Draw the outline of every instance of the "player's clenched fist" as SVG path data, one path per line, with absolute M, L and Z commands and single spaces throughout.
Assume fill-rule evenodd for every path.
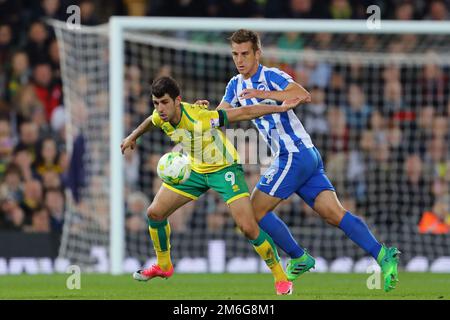
M 134 149 L 136 145 L 136 140 L 130 136 L 126 138 L 122 141 L 120 148 L 121 146 L 121 151 L 123 155 L 124 153 L 127 148 L 131 148 L 131 150 L 135 150 Z

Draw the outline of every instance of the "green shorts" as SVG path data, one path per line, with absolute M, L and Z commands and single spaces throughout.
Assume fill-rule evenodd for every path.
M 224 201 L 229 204 L 236 200 L 250 195 L 248 189 L 245 179 L 245 175 L 241 165 L 233 164 L 218 171 L 204 174 L 198 173 L 192 170 L 189 179 L 181 184 L 169 184 L 164 182 L 163 186 L 177 193 L 192 199 L 195 200 L 211 188 L 220 194 Z

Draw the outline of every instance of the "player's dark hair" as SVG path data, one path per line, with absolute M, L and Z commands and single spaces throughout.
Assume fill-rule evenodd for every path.
M 168 94 L 174 101 L 180 94 L 180 89 L 178 84 L 174 79 L 170 77 L 165 76 L 156 79 L 153 81 L 151 90 L 153 95 L 158 98 L 160 98 L 166 94 Z
M 239 29 L 231 35 L 231 37 L 227 39 L 232 43 L 236 43 L 239 44 L 247 42 L 251 42 L 252 43 L 253 51 L 256 52 L 256 51 L 261 49 L 261 43 L 259 35 L 255 32 L 247 29 Z

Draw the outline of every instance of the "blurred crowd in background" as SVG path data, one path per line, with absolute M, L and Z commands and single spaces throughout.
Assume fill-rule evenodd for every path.
M 24 0 L 13 1 L 3 0 L 0 3 L 0 18 L 7 23 L 11 23 L 15 26 L 25 26 L 37 18 L 48 17 L 63 20 L 67 18 L 66 8 L 72 5 L 79 5 L 81 10 L 81 20 L 84 25 L 94 25 L 107 22 L 110 15 L 151 16 L 218 17 L 265 18 L 291 18 L 314 19 L 367 19 L 367 6 L 376 5 L 381 8 L 381 19 L 416 20 L 449 20 L 449 0 L 48 0 L 44 1 Z
M 373 4 L 380 5 L 383 19 L 412 20 L 449 20 L 450 2 L 442 0 L 397 0 L 322 0 L 153 0 L 149 1 L 131 0 L 116 1 L 94 0 L 69 1 L 61 0 L 0 0 L 0 230 L 14 230 L 26 232 L 61 232 L 64 221 L 65 189 L 71 185 L 70 158 L 66 151 L 65 116 L 58 45 L 52 30 L 45 22 L 46 17 L 65 21 L 69 15 L 65 9 L 74 3 L 80 7 L 81 24 L 92 25 L 106 23 L 111 15 L 181 16 L 206 17 L 234 17 L 360 19 L 367 19 L 366 7 Z M 287 59 L 278 65 L 311 91 L 313 99 L 310 107 L 296 111 L 325 158 L 329 175 L 338 189 L 345 190 L 344 198 L 348 208 L 356 207 L 369 216 L 379 215 L 384 222 L 389 221 L 388 208 L 399 208 L 396 213 L 417 217 L 436 219 L 440 228 L 429 230 L 425 224 L 422 232 L 447 233 L 450 225 L 448 192 L 450 163 L 448 151 L 449 133 L 448 121 L 450 112 L 449 96 L 450 80 L 449 70 L 433 62 L 414 72 L 414 76 L 404 77 L 405 70 L 393 67 L 375 70 L 355 65 L 343 70 L 333 65 L 308 63 L 293 63 Z M 142 217 L 154 191 L 139 192 L 139 174 L 134 173 L 131 166 L 129 182 L 135 192 L 129 195 L 127 227 L 131 230 L 140 230 L 144 227 L 137 215 Z M 296 33 L 288 33 L 274 39 L 272 44 L 282 49 L 307 50 L 309 40 Z M 210 194 L 202 200 L 212 210 L 205 223 L 212 229 L 222 227 L 226 220 L 226 206 L 208 205 Z M 174 216 L 174 230 L 185 230 L 195 214 L 194 204 L 182 209 L 186 212 Z M 414 50 L 417 38 L 406 36 L 388 46 L 391 52 Z M 317 49 L 331 49 L 333 40 L 328 34 L 319 34 L 314 40 Z M 279 211 L 286 216 L 288 222 L 297 200 L 288 200 Z M 248 168 L 249 187 L 253 186 L 259 177 L 259 171 Z M 362 44 L 370 51 L 381 44 L 369 37 Z M 368 77 L 380 84 L 369 88 L 360 85 L 367 82 Z M 155 165 L 159 155 L 154 155 L 151 159 Z M 370 92 L 371 88 L 379 88 L 379 92 Z M 308 214 L 311 210 L 304 206 L 303 211 Z M 354 38 L 346 38 L 350 42 L 355 43 Z M 405 92 L 411 100 L 405 101 Z M 160 185 L 156 178 L 153 185 Z
M 441 67 L 430 58 L 429 63 L 419 66 L 371 65 L 361 64 L 356 60 L 347 64 L 319 63 L 304 60 L 296 64 L 297 72 L 290 72 L 293 79 L 301 83 L 312 93 L 312 103 L 294 109 L 323 157 L 328 176 L 335 186 L 346 207 L 362 215 L 376 225 L 389 228 L 394 232 L 399 232 L 403 228 L 411 228 L 422 233 L 446 234 L 450 229 L 449 198 L 450 175 L 449 127 L 450 111 L 450 67 Z M 145 208 L 156 193 L 161 183 L 156 174 L 156 164 L 162 154 L 169 151 L 171 142 L 156 130 L 140 142 L 138 151 L 126 153 L 126 190 L 130 197 L 129 203 L 142 203 L 132 208 Z M 202 225 L 219 232 L 226 225 L 232 223 L 226 206 L 217 194 L 211 192 L 196 202 L 181 208 L 171 216 L 173 231 L 185 231 L 197 228 Z M 291 197 L 280 205 L 277 211 L 290 226 L 303 226 L 320 221 L 311 209 L 297 197 Z M 249 154 L 258 154 L 257 143 L 246 143 L 241 159 L 244 165 L 250 191 L 255 186 L 261 176 L 261 165 L 248 164 Z M 127 69 L 134 77 L 128 77 L 127 86 L 140 89 L 128 92 L 127 101 L 139 101 L 146 83 L 144 73 L 136 72 L 139 68 L 131 66 Z M 136 232 L 145 228 L 142 222 L 142 210 L 131 209 L 128 217 L 129 227 Z M 139 108 L 135 108 L 127 122 L 128 131 L 132 130 L 146 117 Z M 164 72 L 193 86 L 202 86 L 186 74 L 180 75 L 166 66 Z M 238 124 L 239 128 L 252 130 L 251 122 Z M 279 63 L 278 67 L 285 67 L 284 63 Z M 188 101 L 195 100 L 195 94 Z M 190 96 L 183 92 L 183 97 Z

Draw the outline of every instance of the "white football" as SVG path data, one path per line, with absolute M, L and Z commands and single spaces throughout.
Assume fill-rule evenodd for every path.
M 179 152 L 170 152 L 163 155 L 160 159 L 157 166 L 157 173 L 160 178 L 165 182 L 169 184 L 179 184 L 185 182 L 189 178 L 191 171 L 190 161 L 188 156 Z

